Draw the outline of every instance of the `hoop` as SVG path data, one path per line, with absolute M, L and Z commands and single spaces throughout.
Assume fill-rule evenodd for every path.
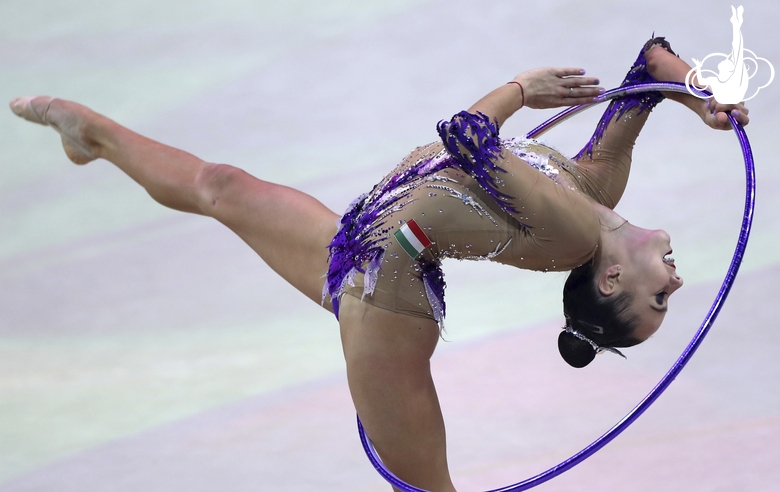
M 543 472 L 526 480 L 487 492 L 517 492 L 526 490 L 545 482 L 572 468 L 594 454 L 621 433 L 643 414 L 668 387 L 688 362 L 701 343 L 720 312 L 739 270 L 747 244 L 751 228 L 755 201 L 755 173 L 752 152 L 747 136 L 743 128 L 731 114 L 727 114 L 741 146 L 746 172 L 746 195 L 742 224 L 735 251 L 730 266 L 715 300 L 699 329 L 672 367 L 659 382 L 627 415 L 600 437 L 576 454 Z M 526 138 L 535 138 L 567 119 L 597 104 L 625 95 L 653 91 L 664 91 L 688 93 L 685 84 L 670 82 L 653 82 L 633 85 L 629 87 L 621 87 L 607 91 L 594 103 L 570 107 L 540 125 L 527 134 Z M 427 492 L 424 490 L 410 485 L 398 478 L 384 466 L 365 432 L 359 417 L 357 421 L 360 438 L 367 456 L 380 475 L 396 488 L 404 492 Z M 710 97 L 709 92 L 699 91 L 699 96 Z

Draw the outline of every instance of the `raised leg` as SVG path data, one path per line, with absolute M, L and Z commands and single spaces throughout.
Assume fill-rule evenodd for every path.
M 316 303 L 321 304 L 324 279 L 328 266 L 328 246 L 336 232 L 339 216 L 311 196 L 294 189 L 260 180 L 237 168 L 225 165 L 208 165 L 199 178 L 202 200 L 202 210 L 204 214 L 215 218 L 235 232 L 278 274 Z M 333 311 L 329 301 L 324 308 Z
M 328 245 L 335 232 L 338 216 L 312 197 L 294 189 L 260 180 L 239 169 L 226 165 L 208 163 L 190 154 L 146 138 L 79 104 L 43 96 L 35 98 L 17 98 L 11 102 L 11 108 L 17 115 L 36 123 L 52 126 L 61 134 L 64 149 L 69 158 L 80 165 L 100 157 L 111 162 L 146 189 L 152 198 L 165 206 L 178 210 L 213 217 L 230 228 L 258 253 L 269 266 L 309 298 L 320 304 L 324 273 L 327 269 Z
M 436 492 L 450 492 L 455 490 L 448 473 L 444 424 L 430 369 L 430 359 L 439 338 L 439 329 L 436 321 L 412 317 L 377 308 L 354 297 L 345 294 L 340 308 L 340 325 L 350 391 L 358 413 L 368 434 L 384 463 L 396 476 L 417 487 Z

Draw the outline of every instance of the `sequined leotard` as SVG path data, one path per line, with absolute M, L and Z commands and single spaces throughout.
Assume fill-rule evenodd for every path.
M 540 141 L 525 139 L 500 140 L 497 127 L 485 115 L 462 112 L 437 127 L 443 141 L 416 148 L 369 193 L 354 200 L 340 221 L 340 229 L 330 245 L 331 258 L 322 301 L 331 300 L 337 318 L 340 295 L 352 295 L 381 308 L 418 317 L 435 319 L 442 328 L 445 311 L 443 275 L 440 266 L 443 258 L 489 260 L 525 269 L 560 272 L 580 266 L 595 254 L 601 228 L 591 200 L 613 208 L 622 195 L 629 174 L 633 144 L 652 107 L 663 98 L 659 93 L 642 94 L 612 101 L 589 144 L 572 161 Z M 433 244 L 414 258 L 406 252 L 393 233 L 413 218 Z M 642 53 L 626 81 L 634 74 L 647 77 Z

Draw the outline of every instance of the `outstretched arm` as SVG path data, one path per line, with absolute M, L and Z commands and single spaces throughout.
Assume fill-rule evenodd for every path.
M 584 77 L 585 70 L 578 68 L 557 68 L 545 67 L 527 71 L 518 75 L 510 82 L 494 90 L 482 98 L 469 108 L 470 113 L 482 112 L 492 120 L 497 120 L 499 127 L 518 110 L 524 106 L 535 109 L 540 109 L 591 103 L 595 97 L 604 92 L 603 88 L 597 87 L 599 79 L 591 77 Z

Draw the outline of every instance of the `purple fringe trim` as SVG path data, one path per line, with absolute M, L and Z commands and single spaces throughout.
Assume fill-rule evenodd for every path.
M 335 316 L 339 317 L 339 299 L 347 285 L 353 285 L 354 277 L 359 273 L 365 274 L 363 295 L 373 294 L 391 227 L 385 227 L 387 217 L 409 203 L 406 199 L 411 191 L 417 187 L 423 178 L 444 168 L 460 168 L 473 177 L 505 212 L 518 213 L 510 201 L 513 197 L 499 191 L 497 182 L 490 172 L 507 172 L 494 162 L 501 158 L 502 145 L 498 135 L 497 125 L 481 112 L 476 115 L 463 111 L 454 116 L 450 122 L 443 121 L 438 124 L 437 128 L 446 149 L 452 157 L 427 159 L 420 162 L 374 188 L 370 193 L 362 195 L 351 204 L 339 222 L 339 229 L 329 246 L 330 254 L 328 272 L 322 295 L 322 303 L 330 294 Z M 442 330 L 446 309 L 444 298 L 445 283 L 440 261 L 436 259 L 432 261 L 420 260 L 421 276 L 434 318 Z M 463 153 L 459 144 L 467 150 Z
M 421 275 L 424 285 L 427 297 L 429 301 L 435 321 L 438 323 L 440 332 L 444 332 L 444 320 L 446 313 L 446 307 L 444 299 L 444 292 L 446 285 L 441 267 L 441 263 L 438 259 L 433 261 L 420 261 L 421 271 Z
M 331 295 L 331 300 L 337 320 L 339 315 L 339 299 L 347 285 L 353 285 L 353 280 L 357 273 L 365 273 L 364 294 L 373 294 L 391 227 L 384 227 L 388 216 L 401 209 L 409 202 L 404 200 L 416 186 L 415 182 L 426 176 L 444 168 L 453 166 L 453 160 L 448 158 L 440 159 L 431 158 L 420 162 L 401 173 L 390 178 L 384 184 L 378 185 L 369 193 L 362 195 L 351 204 L 339 222 L 339 230 L 328 247 L 330 251 L 329 266 L 322 299 L 323 305 L 327 295 Z M 443 286 L 440 301 L 443 306 Z
M 572 159 L 577 160 L 586 155 L 592 159 L 593 149 L 601 140 L 609 124 L 615 116 L 621 117 L 629 111 L 639 107 L 639 114 L 652 109 L 665 98 L 660 92 L 655 91 L 629 95 L 617 98 L 611 102 L 598 123 L 595 131 L 588 143 Z M 658 44 L 673 53 L 663 37 L 653 38 L 644 45 L 632 67 L 629 71 L 621 84 L 621 87 L 643 83 L 658 82 L 647 70 L 647 65 L 646 53 L 654 44 Z
M 498 190 L 496 181 L 489 172 L 507 172 L 494 162 L 501 158 L 502 145 L 498 135 L 497 123 L 491 122 L 488 116 L 480 112 L 475 115 L 462 110 L 448 122 L 444 121 L 439 122 L 437 129 L 445 147 L 457 162 L 458 166 L 474 178 L 483 190 L 487 192 L 503 210 L 509 213 L 519 213 L 511 204 L 512 197 Z M 461 146 L 466 149 L 462 153 Z

